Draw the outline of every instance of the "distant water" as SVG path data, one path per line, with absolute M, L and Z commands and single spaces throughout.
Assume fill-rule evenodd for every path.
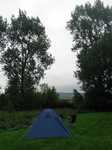
M 73 93 L 69 93 L 62 92 L 58 93 L 60 98 L 63 99 L 72 99 L 73 95 Z

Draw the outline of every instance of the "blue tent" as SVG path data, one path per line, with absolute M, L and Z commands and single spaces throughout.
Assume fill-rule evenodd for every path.
M 69 131 L 65 128 L 61 119 L 56 113 L 54 110 L 50 109 L 44 109 L 40 114 L 38 118 L 34 121 L 31 127 L 28 131 L 26 136 L 27 136 L 28 139 L 45 138 L 52 137 L 68 137 L 69 135 Z

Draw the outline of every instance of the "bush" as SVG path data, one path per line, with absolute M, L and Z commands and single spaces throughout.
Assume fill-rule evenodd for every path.
M 9 112 L 11 113 L 2 111 L 0 113 L 0 127 L 1 131 L 3 129 L 16 129 L 29 127 L 31 125 L 32 121 L 35 116 L 37 112 L 36 111 L 32 111 L 31 113 L 31 111 L 21 112 Z
M 112 111 L 112 97 L 111 93 L 105 93 L 101 91 L 103 90 L 99 89 L 92 89 L 88 91 L 87 91 L 85 95 L 85 100 L 86 104 L 85 102 L 85 107 L 90 110 L 97 111 Z

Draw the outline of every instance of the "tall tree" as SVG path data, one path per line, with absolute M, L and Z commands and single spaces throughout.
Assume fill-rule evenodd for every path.
M 97 59 L 95 59 L 97 56 L 97 52 L 99 51 L 96 51 L 96 54 L 93 55 L 91 51 L 90 57 L 95 57 L 93 63 L 92 61 L 88 56 L 86 60 L 85 61 L 85 56 L 89 55 L 88 52 L 94 47 L 95 50 L 95 45 L 107 34 L 112 33 L 112 8 L 108 7 L 104 7 L 103 3 L 99 0 L 96 0 L 93 6 L 89 3 L 86 3 L 85 6 L 77 6 L 75 10 L 71 15 L 72 19 L 68 22 L 67 27 L 71 32 L 72 35 L 73 33 L 73 38 L 74 44 L 72 50 L 78 53 L 77 54 L 78 62 L 77 60 L 78 71 L 75 72 L 76 76 L 82 81 L 83 81 L 83 86 L 84 84 L 85 89 L 88 89 L 86 88 L 92 84 L 88 82 L 90 76 L 88 76 L 88 79 L 86 78 L 85 77 L 85 73 L 92 73 L 97 70 L 89 70 L 90 69 L 86 66 L 90 65 L 90 62 L 93 66 L 96 63 L 98 63 L 99 63 Z M 98 64 L 97 65 L 95 69 L 99 68 L 97 66 Z M 86 85 L 88 86 L 85 87 L 85 84 Z M 83 79 L 81 77 L 83 76 Z M 84 80 L 83 80 L 84 78 L 86 79 Z M 101 46 L 101 41 L 100 44 Z M 84 59 L 81 58 L 83 57 Z M 102 55 L 101 57 L 103 57 Z M 106 49 L 105 50 L 106 52 Z
M 77 6 L 75 10 L 72 14 L 71 17 L 72 17 L 70 21 L 68 22 L 67 27 L 71 32 L 73 36 L 73 42 L 74 44 L 72 50 L 76 52 L 77 54 L 77 64 L 78 68 L 76 72 L 75 73 L 76 77 L 80 79 L 82 81 L 83 89 L 86 93 L 90 92 L 90 93 L 94 92 L 94 98 L 98 96 L 99 97 L 103 96 L 108 97 L 109 100 L 110 98 L 109 94 L 110 95 L 112 96 L 112 86 L 111 88 L 112 82 L 112 43 L 111 45 L 112 37 L 112 7 L 107 6 L 106 8 L 103 3 L 99 0 L 96 0 L 94 4 L 92 6 L 90 3 L 86 3 L 85 6 Z M 92 97 L 92 93 L 88 95 Z M 100 103 L 101 105 L 101 100 Z
M 84 5 L 86 6 L 81 5 L 76 7 L 74 12 L 72 12 L 71 16 L 71 20 L 68 22 L 67 27 L 71 32 L 71 33 L 73 36 L 73 42 L 74 44 L 72 50 L 75 51 L 80 50 L 78 51 L 92 47 L 98 40 L 102 38 L 105 33 L 110 33 L 112 30 L 112 7 L 106 6 L 108 7 L 104 7 L 104 3 L 99 0 L 96 0 L 93 6 L 89 2 Z
M 5 40 L 1 42 L 6 46 L 4 48 L 2 45 L 1 49 L 2 53 L 1 54 L 1 64 L 3 64 L 3 68 L 7 76 L 9 81 L 9 85 L 13 90 L 16 89 L 16 94 L 17 92 L 23 96 L 24 98 L 24 94 L 29 91 L 33 89 L 35 84 L 38 84 L 40 80 L 44 75 L 44 71 L 52 64 L 54 60 L 51 54 L 48 53 L 48 49 L 50 46 L 50 42 L 45 32 L 45 28 L 38 17 L 36 18 L 27 16 L 26 12 L 19 10 L 19 14 L 18 17 L 12 16 L 11 19 L 11 23 L 7 24 L 6 31 L 4 36 Z

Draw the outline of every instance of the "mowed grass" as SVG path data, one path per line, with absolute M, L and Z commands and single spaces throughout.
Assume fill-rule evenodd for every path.
M 108 113 L 104 112 L 106 113 L 83 113 L 79 114 L 77 120 L 76 124 L 73 125 L 70 130 L 71 134 L 71 136 L 70 137 L 66 139 L 62 138 L 43 139 L 37 140 L 27 140 L 25 137 L 25 136 L 27 129 L 9 130 L 4 131 L 0 131 L 0 150 L 112 150 L 112 113 Z

